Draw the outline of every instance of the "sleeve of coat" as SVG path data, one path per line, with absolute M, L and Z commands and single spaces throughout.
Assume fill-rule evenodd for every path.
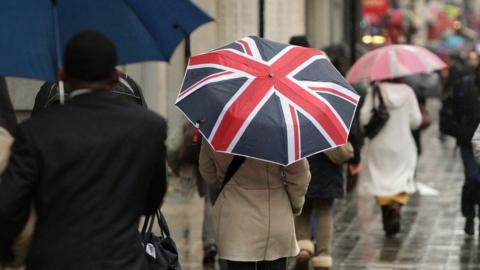
M 479 125 L 474 134 L 474 135 L 472 139 L 472 143 L 474 155 L 478 163 L 479 162 L 480 164 L 480 125 Z
M 153 179 L 151 179 L 150 185 L 147 194 L 147 199 L 145 205 L 144 214 L 149 215 L 153 214 L 162 204 L 167 191 L 168 184 L 167 183 L 166 156 L 166 148 L 165 143 L 167 130 L 167 126 L 166 122 L 163 118 L 162 124 L 159 124 L 159 133 L 158 137 L 160 142 L 158 151 L 156 171 L 153 175 Z
M 366 95 L 362 106 L 360 110 L 359 119 L 360 128 L 362 129 L 370 120 L 372 115 L 373 101 L 372 89 L 370 88 L 369 88 Z
M 206 183 L 211 184 L 217 182 L 217 169 L 214 161 L 211 155 L 212 149 L 211 149 L 209 144 L 204 139 L 202 142 L 199 158 L 199 170 L 202 177 L 205 181 Z
M 288 166 L 284 168 L 285 175 L 285 179 L 287 191 L 292 207 L 292 209 L 295 215 L 300 215 L 305 201 L 305 195 L 307 191 L 311 177 L 308 160 L 304 159 Z
M 410 127 L 413 131 L 414 130 L 419 128 L 422 122 L 422 113 L 421 113 L 419 104 L 414 92 L 413 89 L 410 89 L 409 106 L 409 111 Z
M 13 242 L 19 234 L 27 220 L 29 215 L 33 199 L 34 189 L 36 185 L 40 168 L 39 161 L 32 143 L 24 132 L 19 126 L 14 133 L 15 141 L 12 148 L 12 152 L 8 167 L 0 178 L 0 261 L 10 261 L 13 255 L 11 249 Z

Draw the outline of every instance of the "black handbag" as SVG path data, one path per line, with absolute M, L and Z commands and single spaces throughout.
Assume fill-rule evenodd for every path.
M 158 209 L 156 213 L 146 217 L 141 232 L 142 242 L 150 269 L 155 270 L 181 270 L 176 244 L 171 237 L 167 223 L 162 213 Z M 153 226 L 155 222 L 155 219 L 157 219 L 161 232 L 159 236 L 155 235 L 152 231 Z
M 364 127 L 364 134 L 367 138 L 371 139 L 378 135 L 378 134 L 385 125 L 389 119 L 390 115 L 385 105 L 384 100 L 380 91 L 378 84 L 373 85 L 373 99 L 372 104 L 373 102 L 372 115 L 370 120 Z M 375 104 L 375 101 L 378 96 L 379 103 L 378 108 Z

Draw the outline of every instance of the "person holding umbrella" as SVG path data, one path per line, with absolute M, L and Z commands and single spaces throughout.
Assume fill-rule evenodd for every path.
M 32 204 L 35 205 L 38 218 L 33 239 L 26 262 L 27 269 L 39 270 L 48 269 L 149 269 L 144 249 L 139 238 L 138 223 L 141 215 L 155 213 L 161 203 L 166 192 L 166 175 L 165 152 L 166 123 L 163 118 L 138 106 L 129 106 L 127 101 L 118 98 L 110 91 L 118 82 L 116 49 L 110 40 L 98 32 L 82 32 L 71 39 L 65 48 L 64 67 L 60 72 L 69 93 L 69 100 L 62 106 L 53 106 L 21 124 L 14 134 L 15 140 L 9 165 L 0 180 L 0 262 L 12 261 L 12 244 L 27 220 Z
M 367 138 L 362 153 L 362 169 L 359 176 L 359 182 L 363 190 L 375 196 L 377 204 L 381 206 L 384 231 L 388 238 L 400 232 L 400 217 L 401 207 L 407 203 L 409 194 L 415 191 L 414 175 L 417 164 L 417 149 L 411 131 L 421 126 L 422 116 L 414 90 L 403 82 L 404 77 L 420 73 L 426 73 L 445 68 L 446 64 L 434 54 L 422 47 L 407 45 L 390 45 L 372 51 L 360 58 L 354 65 L 347 76 L 348 81 L 352 83 L 368 80 L 373 86 L 369 89 L 360 113 L 360 123 Z
M 200 171 L 206 182 L 222 184 L 218 197 L 213 203 L 213 224 L 219 257 L 228 261 L 228 269 L 286 269 L 286 257 L 296 256 L 300 250 L 296 240 L 294 216 L 301 213 L 310 178 L 309 166 L 306 157 L 347 144 L 348 135 L 359 97 L 333 66 L 324 52 L 315 49 L 274 42 L 250 35 L 221 48 L 191 57 L 186 72 L 185 78 L 175 105 L 181 110 L 204 138 L 200 155 Z
M 390 116 L 388 120 L 376 136 L 367 139 L 362 152 L 362 169 L 359 175 L 359 182 L 364 189 L 375 196 L 377 204 L 381 206 L 384 231 L 389 238 L 400 232 L 400 208 L 408 202 L 408 194 L 415 192 L 414 176 L 417 163 L 417 148 L 411 130 L 418 128 L 421 123 L 422 117 L 416 97 L 412 89 L 400 80 L 400 79 L 377 82 L 368 92 L 363 106 L 360 112 L 360 123 L 364 128 L 372 120 L 372 109 L 382 99 Z
M 239 165 L 236 172 L 232 174 L 232 166 L 240 157 L 233 158 L 232 155 L 216 152 L 212 149 L 207 141 L 203 141 L 199 159 L 200 171 L 205 180 L 211 184 L 218 182 L 223 183 L 226 176 L 230 177 L 231 181 L 226 185 L 214 204 L 213 210 L 214 214 L 213 224 L 220 258 L 227 260 L 228 270 L 262 269 L 267 270 L 286 270 L 286 257 L 292 257 L 297 255 L 298 249 L 295 237 L 294 216 L 301 213 L 304 201 L 304 196 L 308 186 L 310 178 L 309 166 L 306 159 L 285 167 L 249 158 L 244 159 L 243 164 Z

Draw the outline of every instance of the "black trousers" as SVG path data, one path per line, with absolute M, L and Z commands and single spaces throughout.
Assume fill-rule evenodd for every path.
M 463 188 L 462 193 L 461 207 L 463 216 L 469 219 L 474 218 L 478 215 L 476 207 L 480 204 L 480 167 L 477 163 L 474 156 L 473 152 L 472 147 L 462 146 L 460 149 L 465 172 L 465 180 Z
M 248 262 L 227 261 L 228 266 L 228 270 L 286 270 L 287 263 L 287 259 L 285 258 L 281 258 L 274 261 L 270 261 Z

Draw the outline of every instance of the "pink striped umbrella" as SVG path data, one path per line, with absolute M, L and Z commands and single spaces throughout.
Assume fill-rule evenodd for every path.
M 423 47 L 411 45 L 389 45 L 384 47 L 376 49 L 366 54 L 355 63 L 350 70 L 347 76 L 347 80 L 351 83 L 358 83 L 364 81 L 375 81 L 398 78 L 421 73 L 428 73 L 437 70 L 446 68 L 447 66 L 440 58 L 433 53 Z

